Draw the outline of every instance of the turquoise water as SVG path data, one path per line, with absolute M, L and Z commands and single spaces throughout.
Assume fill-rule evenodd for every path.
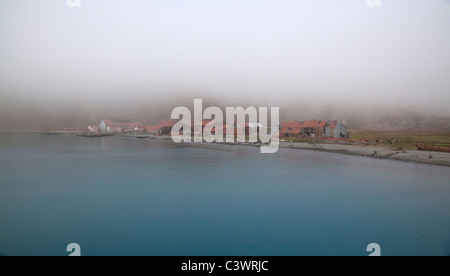
M 382 255 L 450 255 L 450 168 L 329 153 L 282 149 L 277 154 L 259 154 L 259 148 L 253 147 L 200 144 L 179 145 L 171 142 L 113 137 L 99 138 L 87 138 L 68 136 L 44 136 L 29 134 L 4 134 L 0 135 L 0 255 L 67 255 L 66 246 L 70 243 L 80 243 L 82 255 L 343 255 L 368 255 L 366 248 L 369 243 L 380 243 Z

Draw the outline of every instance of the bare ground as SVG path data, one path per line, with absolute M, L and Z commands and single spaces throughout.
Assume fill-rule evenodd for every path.
M 350 145 L 328 144 L 319 144 L 297 143 L 281 142 L 279 147 L 308 150 L 314 150 L 327 152 L 331 152 L 363 156 L 381 159 L 389 159 L 413 162 L 417 162 L 437 165 L 450 166 L 450 153 L 421 151 L 413 150 L 396 151 L 388 147 L 378 146 L 364 146 Z

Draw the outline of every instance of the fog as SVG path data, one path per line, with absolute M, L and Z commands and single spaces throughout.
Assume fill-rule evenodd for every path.
M 414 120 L 444 120 L 450 117 L 450 79 L 447 75 L 450 71 L 450 0 L 381 0 L 382 8 L 369 8 L 365 0 L 275 0 L 180 0 L 162 1 L 140 0 L 81 0 L 81 8 L 69 8 L 64 0 L 0 0 L 0 129 L 40 129 L 45 123 L 54 128 L 85 126 L 106 118 L 120 117 L 152 124 L 169 117 L 172 109 L 178 105 L 192 107 L 194 98 L 203 98 L 205 105 L 230 106 L 279 106 L 282 120 L 342 119 L 357 127 L 373 118 L 393 117 Z

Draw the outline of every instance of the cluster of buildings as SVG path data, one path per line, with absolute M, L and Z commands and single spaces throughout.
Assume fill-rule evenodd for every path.
M 165 120 L 154 126 L 148 126 L 142 123 L 138 122 L 130 122 L 116 121 L 104 119 L 98 126 L 93 125 L 88 127 L 88 131 L 92 133 L 103 133 L 126 134 L 143 134 L 166 135 L 170 135 L 171 130 L 177 121 L 178 120 Z
M 287 121 L 285 122 L 281 122 L 280 131 L 280 137 L 295 138 L 350 138 L 350 134 L 345 124 L 341 121 Z
M 350 134 L 345 124 L 341 121 L 283 121 L 285 122 L 280 122 L 279 129 L 280 138 L 350 138 Z M 102 120 L 99 126 L 88 126 L 88 132 L 94 132 L 124 134 L 141 134 L 164 135 L 170 135 L 172 128 L 179 120 L 165 120 L 154 126 L 147 126 L 138 122 L 125 123 L 127 122 L 118 122 L 111 120 Z M 231 127 L 224 123 L 223 126 L 223 133 L 227 133 L 227 129 L 233 128 L 236 136 L 238 134 L 243 134 L 248 135 L 253 127 L 257 133 L 257 131 L 263 129 L 267 131 L 265 127 L 260 124 L 255 124 L 235 125 Z M 201 126 L 191 125 L 191 133 L 193 133 L 204 130 L 207 125 L 213 121 L 203 121 Z M 215 129 L 211 129 L 212 134 L 215 134 Z

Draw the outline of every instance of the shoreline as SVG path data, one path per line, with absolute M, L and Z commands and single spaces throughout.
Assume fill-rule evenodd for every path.
M 412 150 L 405 150 L 400 151 L 381 146 L 367 146 L 353 145 L 331 144 L 314 144 L 290 142 L 280 142 L 280 148 L 285 149 L 307 150 L 341 154 L 359 156 L 384 160 L 393 160 L 407 162 L 412 162 L 431 165 L 450 167 L 450 153 Z M 206 144 L 213 144 L 235 146 L 250 146 L 259 147 L 261 144 L 241 143 L 230 143 L 225 142 L 221 143 L 203 143 Z M 172 141 L 171 136 L 158 136 L 147 139 Z
M 314 144 L 300 143 L 280 142 L 280 148 L 285 148 L 335 153 L 348 155 L 361 156 L 370 158 L 381 159 L 394 160 L 406 162 L 412 162 L 424 164 L 435 165 L 450 167 L 450 153 L 441 152 L 419 151 L 415 150 L 395 151 L 395 150 L 380 146 L 368 146 L 348 145 L 326 144 Z
M 382 146 L 362 145 L 325 144 L 315 144 L 291 142 L 280 142 L 279 148 L 286 149 L 290 149 L 316 151 L 366 157 L 370 158 L 394 160 L 406 162 L 412 162 L 431 165 L 450 167 L 450 153 L 412 150 L 396 150 Z M 254 144 L 246 142 L 244 143 L 229 143 L 225 142 L 221 143 L 207 143 L 205 142 L 201 144 L 211 144 L 235 146 L 247 146 L 260 147 L 259 143 Z M 173 142 L 170 136 L 161 136 L 149 135 L 149 137 L 139 140 L 156 140 Z M 117 135 L 111 137 L 128 138 L 132 138 L 137 139 L 137 136 L 133 135 Z M 73 135 L 75 133 L 61 132 L 59 134 Z M 26 131 L 15 131 L 15 133 L 26 133 Z M 27 131 L 27 133 L 36 133 L 38 132 Z M 9 131 L 0 131 L 1 134 Z

